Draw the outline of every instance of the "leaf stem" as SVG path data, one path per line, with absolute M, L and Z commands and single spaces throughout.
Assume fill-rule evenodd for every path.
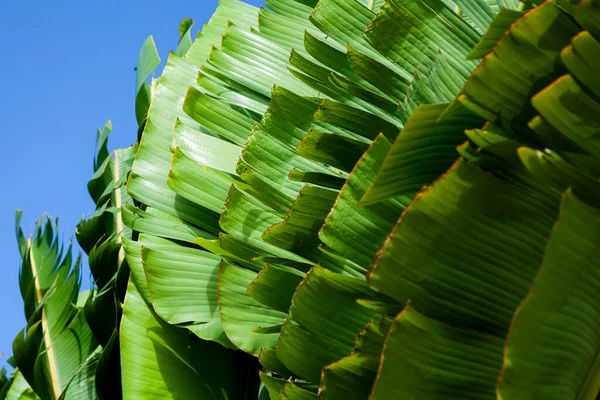
M 116 214 L 116 218 L 117 242 L 122 243 L 122 236 L 123 225 L 121 208 L 122 206 L 121 192 L 121 188 L 117 186 L 119 179 L 119 156 L 117 151 L 115 149 L 114 153 L 113 170 L 113 180 L 115 188 L 114 192 L 115 194 L 115 205 L 118 209 Z M 125 256 L 122 245 L 118 255 L 118 265 L 121 265 Z
M 52 384 L 52 389 L 55 399 L 59 398 L 61 393 L 61 389 L 56 366 L 55 357 L 52 346 L 52 341 L 50 335 L 47 316 L 45 308 L 42 304 L 43 299 L 43 295 L 39 278 L 39 273 L 33 252 L 31 239 L 29 238 L 27 242 L 29 249 L 30 262 L 34 280 L 38 305 L 42 305 L 42 310 L 41 319 L 45 346 Z

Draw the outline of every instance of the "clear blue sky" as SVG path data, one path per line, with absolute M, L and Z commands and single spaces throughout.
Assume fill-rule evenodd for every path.
M 128 146 L 135 140 L 136 126 L 134 111 L 135 68 L 139 49 L 148 35 L 153 35 L 163 63 L 179 39 L 179 21 L 186 17 L 195 19 L 197 30 L 208 20 L 217 5 L 217 0 L 152 1 L 148 0 L 32 1 L 1 0 L 0 5 L 0 73 L 3 83 L 0 92 L 0 150 L 0 170 L 4 175 L 0 198 L 0 329 L 0 369 L 12 352 L 12 340 L 25 324 L 22 302 L 18 288 L 19 259 L 14 233 L 14 212 L 18 207 L 24 210 L 23 225 L 27 231 L 43 211 L 59 218 L 60 227 L 67 238 L 73 235 L 77 222 L 94 208 L 85 187 L 91 175 L 96 128 L 110 118 L 114 129 L 109 146 L 116 148 Z M 262 0 L 245 0 L 254 5 L 264 4 Z M 89 278 L 84 275 L 84 285 L 89 287 Z

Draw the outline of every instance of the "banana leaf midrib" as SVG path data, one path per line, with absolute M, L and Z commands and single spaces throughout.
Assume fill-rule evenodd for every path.
M 38 305 L 42 307 L 41 319 L 44 341 L 48 364 L 50 371 L 52 387 L 52 391 L 56 399 L 60 398 L 61 390 L 57 369 L 56 362 L 52 345 L 52 340 L 50 336 L 50 331 L 47 318 L 46 311 L 43 301 L 44 294 L 42 292 L 42 288 L 40 287 L 39 274 L 38 268 L 36 264 L 31 238 L 27 238 L 27 243 L 29 250 L 29 254 L 31 267 L 34 278 L 34 283 Z

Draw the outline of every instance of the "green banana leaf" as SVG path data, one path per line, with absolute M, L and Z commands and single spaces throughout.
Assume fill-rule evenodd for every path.
M 20 226 L 21 211 L 17 211 L 16 222 L 16 232 L 22 258 L 19 280 L 28 324 L 17 336 L 13 344 L 14 359 L 15 363 L 35 393 L 43 399 L 69 398 L 70 387 L 74 385 L 86 385 L 86 374 L 80 373 L 79 367 L 96 349 L 98 345 L 87 323 L 81 306 L 87 296 L 79 298 L 80 280 L 80 257 L 72 264 L 71 246 L 65 253 L 56 232 L 58 229 L 57 222 L 48 216 L 41 217 L 37 222 L 33 235 L 28 238 L 24 236 Z M 78 398 L 96 398 L 94 389 L 79 393 Z
M 100 132 L 89 191 L 97 206 L 94 215 L 77 230 L 98 287 L 88 299 L 85 314 L 103 351 L 91 349 L 59 385 L 69 396 L 84 396 L 94 373 L 99 396 L 122 398 L 421 399 L 529 399 L 594 399 L 598 394 L 595 270 L 600 168 L 600 70 L 597 65 L 600 34 L 598 1 L 525 3 L 508 0 L 270 0 L 260 10 L 236 0 L 221 0 L 215 14 L 193 41 L 190 19 L 180 23 L 180 40 L 159 79 L 146 82 L 159 60 L 151 37 L 143 45 L 137 70 L 135 103 L 140 135 L 139 145 L 109 154 L 106 144 L 110 125 Z M 37 310 L 52 302 L 23 283 L 39 274 L 26 270 L 21 285 L 30 326 L 14 347 L 22 353 L 45 346 L 44 313 Z M 20 355 L 22 374 L 37 392 L 45 365 Z M 55 281 L 41 274 L 39 286 L 49 291 Z M 30 244 L 20 235 L 19 246 L 26 261 Z M 49 245 L 41 250 L 60 260 L 60 249 Z M 107 373 L 120 364 L 121 377 Z M 114 393 L 101 390 L 117 380 Z M 61 391 L 39 396 L 58 399 Z

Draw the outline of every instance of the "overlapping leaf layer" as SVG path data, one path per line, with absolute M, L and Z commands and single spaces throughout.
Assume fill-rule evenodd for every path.
M 85 314 L 100 348 L 95 370 L 97 395 L 104 398 L 145 399 L 318 399 L 595 399 L 600 389 L 600 269 L 598 253 L 600 234 L 600 63 L 600 5 L 597 0 L 529 2 L 468 0 L 268 0 L 260 10 L 236 0 L 221 0 L 215 14 L 192 42 L 190 20 L 182 21 L 180 45 L 170 55 L 160 78 L 146 81 L 158 62 L 151 40 L 142 47 L 138 69 L 136 110 L 140 142 L 109 157 L 106 144 L 109 127 L 100 132 L 90 190 L 97 212 L 78 228 L 78 240 L 88 254 L 98 290 L 86 301 Z

